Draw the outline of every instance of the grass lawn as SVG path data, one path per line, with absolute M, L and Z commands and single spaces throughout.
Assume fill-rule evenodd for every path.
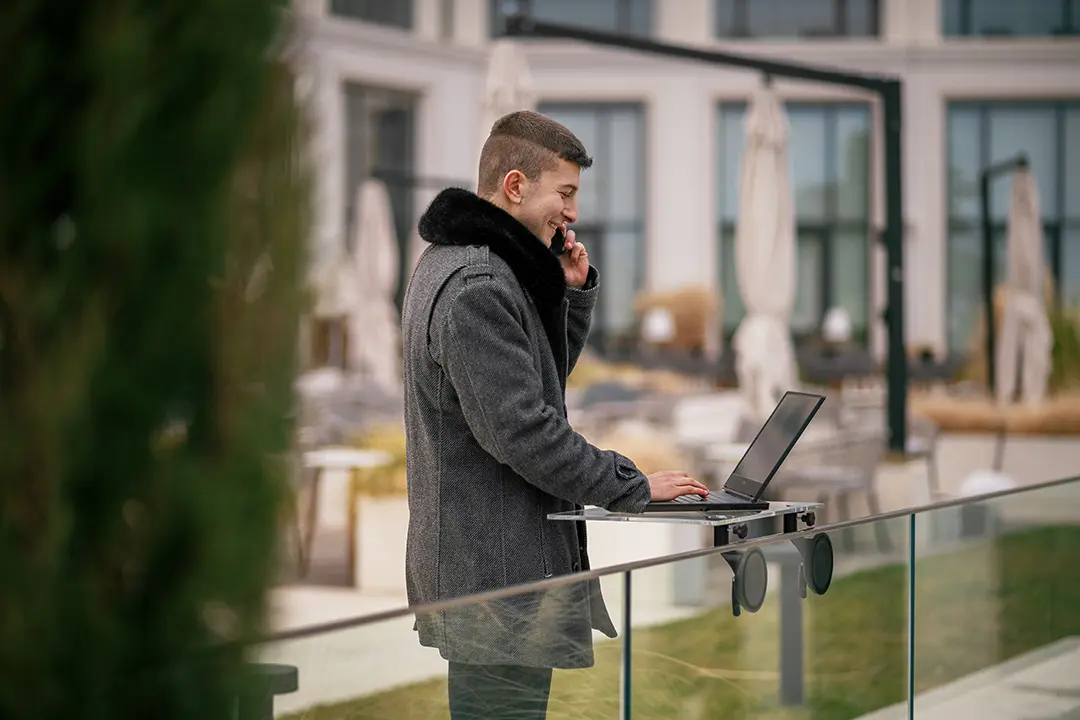
M 906 680 L 906 569 L 902 566 L 887 566 L 839 578 L 825 596 L 804 600 L 806 704 L 797 710 L 778 705 L 778 599 L 774 588 L 760 613 L 733 618 L 728 606 L 709 611 L 693 619 L 635 631 L 632 638 L 634 655 L 632 709 L 635 718 L 783 718 L 848 719 L 904 700 Z M 944 554 L 918 559 L 916 581 L 916 691 L 927 690 L 1067 636 L 1080 634 L 1080 527 L 1068 526 L 1022 531 Z M 598 643 L 595 668 L 582 671 L 555 671 L 548 718 L 613 718 L 618 716 L 620 641 Z M 445 679 L 407 686 L 290 716 L 293 720 L 380 720 L 406 718 L 447 719 Z

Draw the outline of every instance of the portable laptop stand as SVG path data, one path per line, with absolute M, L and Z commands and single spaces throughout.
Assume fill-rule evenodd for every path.
M 768 485 L 825 400 L 824 396 L 788 390 L 780 400 L 726 481 L 722 491 L 712 492 L 707 496 L 688 494 L 669 501 L 649 502 L 644 512 L 693 512 L 725 510 L 742 511 L 757 511 L 769 509 L 769 502 L 760 500 Z

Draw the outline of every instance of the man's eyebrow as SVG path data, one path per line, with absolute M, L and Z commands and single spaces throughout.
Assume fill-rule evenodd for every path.
M 560 188 L 568 188 L 575 191 L 578 190 L 578 185 L 573 183 L 567 182 L 560 185 Z

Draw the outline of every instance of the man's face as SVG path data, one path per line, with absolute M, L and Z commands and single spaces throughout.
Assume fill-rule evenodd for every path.
M 557 168 L 543 172 L 538 180 L 530 181 L 522 175 L 508 187 L 508 195 L 517 201 L 512 207 L 511 213 L 546 245 L 550 245 L 556 231 L 563 223 L 573 223 L 578 219 L 577 194 L 580 182 L 580 167 L 574 163 L 559 158 Z

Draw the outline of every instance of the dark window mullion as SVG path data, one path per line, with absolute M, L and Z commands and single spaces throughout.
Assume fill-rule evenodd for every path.
M 733 16 L 732 21 L 733 35 L 736 37 L 747 38 L 752 36 L 749 25 L 748 16 L 748 4 L 751 0 L 733 0 Z
M 960 7 L 960 19 L 959 32 L 961 36 L 968 36 L 972 34 L 972 4 L 973 0 L 958 0 Z
M 849 25 L 848 20 L 849 16 L 848 7 L 848 0 L 833 0 L 834 20 L 833 33 L 839 36 L 847 36 L 849 33 Z

